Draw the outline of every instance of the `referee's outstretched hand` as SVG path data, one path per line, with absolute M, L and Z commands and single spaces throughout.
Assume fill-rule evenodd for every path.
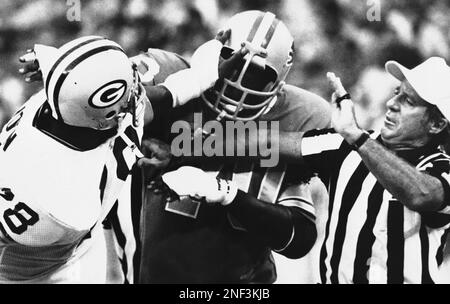
M 327 73 L 327 77 L 334 91 L 332 95 L 331 101 L 332 107 L 332 126 L 338 133 L 342 135 L 349 144 L 353 144 L 361 135 L 362 131 L 357 124 L 354 111 L 354 107 L 353 102 L 345 89 L 342 85 L 340 78 L 336 77 L 333 73 Z

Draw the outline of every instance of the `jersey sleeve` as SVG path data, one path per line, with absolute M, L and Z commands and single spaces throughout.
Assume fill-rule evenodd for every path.
M 288 207 L 295 207 L 300 209 L 304 216 L 313 222 L 315 221 L 315 210 L 312 198 L 308 184 L 301 183 L 303 184 L 293 185 L 287 186 L 281 193 L 278 198 L 277 203 Z
M 119 264 L 121 269 L 121 277 L 124 283 L 134 283 L 137 279 L 140 255 L 139 225 L 140 223 L 140 202 L 136 196 L 141 196 L 136 189 L 140 189 L 140 180 L 134 178 L 133 181 L 127 180 L 126 184 L 120 194 L 117 201 L 111 209 L 103 223 L 103 227 L 109 236 L 106 240 L 111 242 L 107 246 L 114 249 L 114 253 L 109 254 L 108 264 L 113 266 Z M 137 174 L 137 169 L 134 167 L 133 174 Z
M 338 164 L 340 159 L 343 159 L 346 155 L 352 151 L 349 145 L 345 141 L 342 136 L 335 132 L 334 129 L 325 129 L 321 130 L 312 130 L 304 133 L 301 145 L 301 151 L 304 162 L 305 165 L 310 168 L 313 172 L 318 173 L 322 180 L 327 180 L 334 168 L 334 166 Z
M 288 185 L 282 190 L 277 200 L 277 204 L 288 208 L 292 230 L 289 238 L 285 244 L 280 248 L 272 249 L 276 252 L 290 258 L 298 258 L 304 256 L 311 249 L 314 244 L 316 239 L 315 210 L 309 185 L 305 183 Z
M 450 157 L 442 153 L 438 153 L 440 154 L 431 157 L 423 164 L 419 168 L 419 170 L 423 171 L 437 178 L 441 181 L 443 187 L 444 193 L 444 200 L 441 208 L 437 212 L 441 214 L 450 215 Z
M 134 57 L 132 57 L 132 61 L 137 62 L 138 71 L 142 75 L 150 71 L 154 75 L 152 85 L 162 84 L 166 78 L 170 75 L 183 69 L 189 68 L 188 62 L 182 57 L 177 54 L 170 52 L 158 49 L 153 48 L 149 48 L 146 53 L 142 53 Z
M 126 244 L 127 240 L 123 230 L 122 229 L 118 215 L 118 202 L 116 202 L 103 222 L 103 227 L 105 231 L 106 241 L 106 245 L 108 249 L 113 251 L 108 253 L 107 265 L 108 269 L 116 268 L 117 264 L 120 269 L 116 270 L 120 277 L 121 283 L 129 283 L 132 276 L 129 274 L 130 270 L 128 267 L 128 261 L 126 249 Z
M 321 97 L 313 93 L 291 85 L 285 85 L 282 91 L 277 97 L 277 101 L 268 113 L 263 116 L 264 120 L 279 121 L 281 131 L 296 131 L 305 132 L 309 130 L 330 128 L 331 122 L 331 108 L 328 102 Z
M 289 85 L 285 85 L 282 91 L 277 97 L 277 101 L 268 113 L 263 116 L 265 120 L 279 122 L 280 136 L 280 142 L 287 147 L 290 143 L 284 143 L 283 138 L 285 132 L 308 132 L 305 136 L 307 142 L 314 138 L 312 145 L 316 148 L 318 147 L 316 142 L 320 140 L 314 136 L 329 133 L 329 128 L 331 124 L 331 108 L 328 102 L 318 95 L 295 86 Z M 311 162 L 299 165 L 290 165 L 287 172 L 291 179 L 303 182 L 308 182 L 316 169 Z M 319 158 L 321 151 L 309 151 L 317 155 L 313 159 Z M 280 159 L 284 160 L 284 155 L 280 154 Z M 280 149 L 281 154 L 282 152 L 286 149 Z M 324 130 L 322 133 L 316 130 Z M 335 138 L 340 139 L 339 134 Z M 306 147 L 312 147 L 308 143 Z
M 331 109 L 330 105 L 326 100 L 319 96 L 311 92 L 301 89 L 299 94 L 303 103 L 301 110 L 305 114 L 301 115 L 296 114 L 300 124 L 298 127 L 298 131 L 305 131 L 319 129 L 325 129 L 331 127 Z M 304 108 L 308 109 L 305 112 Z M 299 119 L 303 117 L 303 119 Z

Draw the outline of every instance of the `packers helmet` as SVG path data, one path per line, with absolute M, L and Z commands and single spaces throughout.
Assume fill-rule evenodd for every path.
M 117 43 L 99 36 L 86 36 L 74 40 L 67 43 L 55 51 L 51 62 L 46 68 L 42 67 L 45 91 L 54 117 L 59 120 L 69 125 L 102 130 L 109 129 L 117 126 L 119 118 L 130 112 L 133 116 L 133 123 L 137 124 L 137 112 L 143 111 L 146 92 L 140 81 L 136 67 L 129 59 L 123 50 Z M 41 66 L 39 54 L 36 54 Z

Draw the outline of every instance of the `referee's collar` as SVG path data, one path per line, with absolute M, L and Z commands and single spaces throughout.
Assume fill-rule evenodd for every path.
M 424 146 L 412 149 L 404 150 L 393 151 L 396 155 L 414 165 L 417 165 L 424 156 L 427 156 L 441 151 L 439 149 L 437 144 L 433 142 Z M 382 138 L 381 140 L 381 135 L 378 135 L 377 139 L 380 143 L 384 145 Z

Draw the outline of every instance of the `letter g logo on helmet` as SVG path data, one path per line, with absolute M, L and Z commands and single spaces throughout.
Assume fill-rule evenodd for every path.
M 118 102 L 122 98 L 125 93 L 127 88 L 127 84 L 125 80 L 116 80 L 109 82 L 102 86 L 98 89 L 90 96 L 88 101 L 89 105 L 95 108 L 105 108 L 110 106 Z

